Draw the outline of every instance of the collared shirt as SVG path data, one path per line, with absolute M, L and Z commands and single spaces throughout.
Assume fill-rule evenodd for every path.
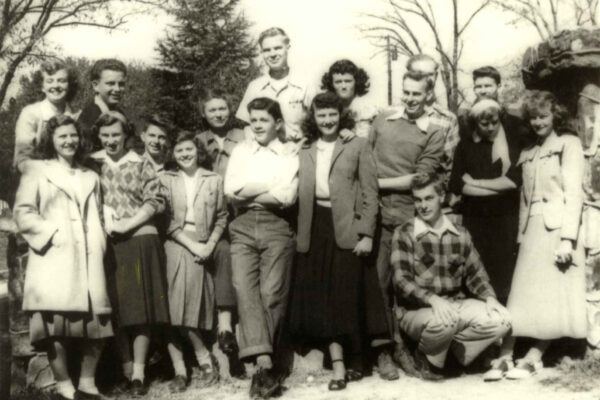
M 420 172 L 427 173 L 433 173 L 439 169 L 443 155 L 443 131 L 441 127 L 433 122 L 430 116 L 426 113 L 414 121 L 407 118 L 403 107 L 382 112 L 373 122 L 369 138 L 376 163 L 378 179 L 394 178 Z M 409 191 L 402 191 L 380 190 L 383 224 L 393 229 L 414 216 L 414 206 L 412 196 Z
M 234 148 L 228 165 L 225 178 L 224 191 L 227 197 L 238 204 L 243 204 L 245 200 L 236 195 L 247 183 L 260 183 L 267 184 L 269 188 L 268 193 L 280 202 L 282 208 L 286 208 L 294 204 L 297 199 L 299 159 L 295 147 L 288 143 L 282 143 L 279 139 L 275 139 L 265 146 L 261 146 L 256 140 L 243 141 Z M 256 202 L 243 205 L 253 207 L 263 207 Z
M 309 92 L 308 85 L 292 73 L 286 77 L 277 81 L 273 80 L 268 74 L 259 77 L 250 83 L 238 108 L 236 116 L 239 119 L 249 123 L 250 119 L 247 107 L 248 103 L 254 99 L 260 97 L 266 97 L 279 102 L 284 119 L 287 139 L 296 141 L 302 138 L 301 124 L 305 117 L 310 106 L 311 96 Z
M 449 175 L 452 169 L 452 167 L 455 150 L 460 140 L 458 119 L 456 115 L 450 111 L 442 107 L 438 103 L 434 103 L 429 109 L 430 121 L 441 128 L 444 138 L 444 156 L 441 163 L 442 172 L 445 174 L 446 179 L 449 179 Z
M 229 130 L 223 139 L 223 143 L 221 147 L 217 141 L 218 136 L 214 134 L 211 130 L 207 130 L 196 135 L 196 138 L 204 144 L 211 158 L 212 164 L 212 170 L 224 178 L 225 176 L 229 160 L 233 150 L 237 145 L 239 143 L 245 140 L 245 135 L 242 130 L 235 128 L 230 130 Z
M 435 230 L 430 227 L 418 217 L 414 218 L 395 230 L 392 242 L 391 264 L 394 270 L 393 280 L 397 296 L 409 308 L 416 308 L 428 306 L 429 298 L 434 295 L 450 299 L 473 297 L 484 300 L 491 296 L 495 297 L 495 293 L 489 282 L 489 277 L 473 244 L 471 237 L 465 228 L 454 224 L 443 215 L 444 221 L 441 229 Z
M 316 143 L 317 152 L 316 157 L 316 168 L 315 194 L 317 201 L 321 201 L 321 204 L 327 206 L 327 202 L 331 206 L 330 201 L 329 203 L 330 197 L 329 178 L 331 167 L 331 162 L 336 141 L 326 142 L 320 139 L 318 139 Z
M 100 96 L 101 95 L 96 95 L 94 98 L 94 104 L 96 104 L 100 110 L 102 115 L 103 114 L 110 112 L 110 108 L 109 107 Z
M 17 168 L 21 162 L 30 159 L 36 147 L 39 142 L 43 131 L 48 121 L 53 117 L 61 114 L 53 104 L 47 98 L 42 101 L 28 105 L 23 109 L 18 118 L 15 130 L 15 148 L 13 165 Z M 76 120 L 79 113 L 74 113 L 67 103 L 63 114 L 71 117 Z
M 144 158 L 150 162 L 150 163 L 154 168 L 156 173 L 158 174 L 162 173 L 165 169 L 165 164 L 163 163 L 157 163 L 147 151 L 145 151 L 142 156 Z

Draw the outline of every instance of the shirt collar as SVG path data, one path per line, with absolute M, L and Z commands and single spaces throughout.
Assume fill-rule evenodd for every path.
M 46 98 L 40 102 L 40 105 L 42 118 L 45 122 L 58 114 L 56 107 Z M 64 114 L 69 116 L 74 117 L 74 115 L 68 103 L 65 106 Z
M 233 129 L 230 129 L 227 133 L 224 138 L 224 140 L 229 141 L 236 143 L 238 143 L 238 140 L 236 140 L 233 134 Z M 209 129 L 210 130 L 206 130 L 207 142 L 211 142 L 216 140 L 215 137 L 217 136 L 214 132 Z
M 297 76 L 290 71 L 287 76 L 281 79 L 280 81 L 284 81 L 287 83 L 281 87 L 285 88 L 288 85 L 298 88 L 302 88 L 300 81 Z M 267 73 L 261 77 L 262 81 L 259 87 L 262 91 L 271 85 L 272 79 Z
M 155 170 L 155 171 L 159 172 L 163 170 L 164 170 L 164 163 L 161 164 L 156 162 L 150 154 L 146 151 L 143 153 L 143 157 L 150 162 L 153 166 Z
M 91 154 L 91 157 L 96 160 L 109 164 L 111 166 L 118 166 L 125 163 L 130 162 L 143 162 L 142 157 L 136 153 L 134 151 L 130 150 L 122 157 L 116 162 L 110 157 L 106 154 L 106 150 L 101 150 Z
M 418 217 L 415 218 L 414 227 L 414 235 L 417 240 L 419 240 L 423 237 L 429 233 L 431 233 L 439 237 L 441 237 L 445 232 L 449 232 L 458 236 L 460 235 L 455 225 L 449 220 L 447 216 L 442 215 L 442 226 L 438 229 L 434 229 Z
M 392 114 L 385 119 L 391 121 L 393 120 L 404 119 L 411 122 L 415 121 L 414 122 L 421 132 L 426 133 L 429 126 L 431 116 L 434 111 L 430 105 L 426 107 L 423 114 L 418 118 L 414 120 L 409 119 L 405 112 L 405 106 L 398 106 Z
M 254 153 L 258 152 L 261 148 L 267 149 L 278 155 L 279 155 L 283 154 L 284 150 L 284 144 L 277 138 L 273 140 L 267 145 L 265 146 L 260 145 L 256 140 L 254 140 L 250 141 L 251 147 L 251 152 Z

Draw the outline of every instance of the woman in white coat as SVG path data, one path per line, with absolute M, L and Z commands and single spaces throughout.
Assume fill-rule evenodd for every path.
M 80 165 L 81 149 L 81 136 L 73 119 L 68 116 L 56 116 L 49 120 L 36 150 L 37 160 L 32 162 L 22 177 L 16 196 L 14 214 L 18 228 L 30 247 L 25 283 L 23 307 L 30 315 L 30 336 L 32 345 L 47 352 L 51 367 L 57 382 L 57 393 L 64 399 L 93 399 L 99 397 L 94 380 L 96 365 L 101 352 L 103 339 L 114 335 L 110 319 L 111 309 L 107 293 L 103 262 L 106 241 L 101 221 L 100 184 L 98 174 Z M 67 370 L 67 343 L 80 344 L 82 356 L 81 369 L 77 396 Z

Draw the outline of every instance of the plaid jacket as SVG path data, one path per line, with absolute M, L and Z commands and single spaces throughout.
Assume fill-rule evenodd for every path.
M 452 167 L 455 150 L 460 140 L 458 119 L 452 112 L 434 103 L 429 110 L 430 123 L 434 124 L 441 128 L 444 138 L 444 155 L 441 161 L 442 172 L 447 180 L 449 177 Z
M 457 299 L 469 297 L 474 297 L 483 300 L 490 296 L 496 296 L 489 282 L 489 278 L 486 271 L 467 231 L 464 227 L 452 224 L 448 219 L 446 223 L 447 229 L 441 234 L 441 238 L 427 229 L 415 229 L 415 223 L 423 225 L 423 222 L 414 218 L 395 230 L 392 242 L 391 262 L 394 269 L 393 279 L 397 298 L 400 304 L 409 308 L 417 308 L 429 306 L 428 300 L 433 294 L 450 299 Z

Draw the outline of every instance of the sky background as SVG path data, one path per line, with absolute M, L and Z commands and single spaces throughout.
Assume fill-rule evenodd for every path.
M 376 103 L 385 104 L 387 97 L 386 59 L 384 55 L 373 57 L 377 49 L 361 36 L 357 26 L 366 21 L 361 14 L 366 12 L 377 13 L 386 9 L 382 0 L 240 0 L 240 9 L 253 24 L 251 31 L 254 35 L 271 26 L 280 26 L 286 30 L 291 39 L 290 62 L 291 67 L 301 72 L 316 85 L 331 63 L 340 58 L 348 58 L 367 70 L 371 78 L 371 91 L 369 95 Z M 125 28 L 113 33 L 86 27 L 57 31 L 51 34 L 50 40 L 61 46 L 63 56 L 86 57 L 92 59 L 114 57 L 130 61 L 141 61 L 151 64 L 157 64 L 156 41 L 161 38 L 171 21 L 164 14 L 140 15 L 132 18 Z M 520 58 L 527 47 L 537 43 L 539 39 L 533 30 L 525 26 L 517 28 L 507 24 L 510 17 L 494 9 L 488 9 L 475 19 L 464 38 L 465 42 L 461 79 L 464 87 L 470 87 L 469 73 L 472 69 L 482 65 L 504 66 L 516 58 Z M 450 0 L 432 0 L 441 21 L 450 19 L 442 15 L 450 12 Z M 394 88 L 399 83 L 406 59 L 402 57 L 393 64 Z M 478 2 L 471 0 L 463 0 L 458 3 L 468 11 L 468 7 L 473 6 Z M 419 36 L 427 41 L 427 30 L 422 30 Z M 437 93 L 441 94 L 443 89 L 438 81 Z M 434 54 L 432 46 L 426 46 L 426 50 Z M 394 97 L 397 101 L 399 90 L 395 90 Z

